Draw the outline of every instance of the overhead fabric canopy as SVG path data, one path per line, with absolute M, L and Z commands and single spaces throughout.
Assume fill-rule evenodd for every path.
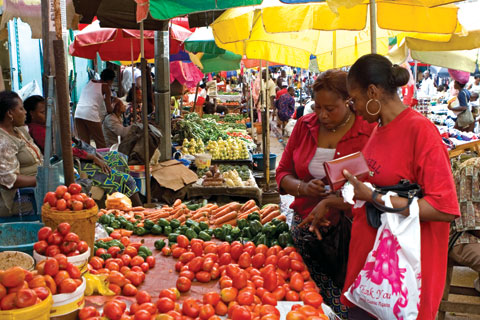
M 0 24 L 2 29 L 6 27 L 7 22 L 14 18 L 19 18 L 24 22 L 30 25 L 32 32 L 32 38 L 39 39 L 42 37 L 42 23 L 41 4 L 41 0 L 3 0 L 3 11 Z M 76 15 L 72 0 L 66 0 L 67 27 L 71 29 L 77 29 L 78 21 L 79 17 Z

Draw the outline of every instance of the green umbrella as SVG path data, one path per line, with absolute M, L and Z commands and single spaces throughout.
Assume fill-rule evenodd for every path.
M 216 10 L 223 10 L 231 8 L 261 4 L 263 0 L 190 0 L 186 1 L 176 0 L 150 0 L 149 4 L 150 6 L 150 13 L 153 18 L 161 20 L 167 20 L 175 17 L 197 12 Z
M 186 51 L 193 52 L 202 52 L 212 54 L 224 54 L 227 50 L 220 48 L 216 45 L 213 33 L 213 29 L 208 27 L 202 27 L 196 29 L 193 34 L 184 41 L 184 46 Z
M 242 56 L 233 53 L 228 51 L 223 54 L 207 54 L 209 53 L 204 54 L 200 61 L 203 66 L 202 72 L 205 73 L 225 71 L 236 70 L 240 69 L 240 63 Z

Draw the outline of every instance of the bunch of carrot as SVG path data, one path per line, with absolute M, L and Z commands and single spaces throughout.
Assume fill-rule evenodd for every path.
M 210 218 L 210 224 L 219 227 L 225 224 L 230 224 L 235 227 L 238 219 L 246 219 L 248 215 L 254 212 L 258 212 L 260 214 L 262 221 L 262 225 L 270 221 L 275 218 L 285 221 L 287 216 L 280 214 L 279 206 L 274 204 L 270 204 L 265 206 L 261 209 L 257 206 L 255 200 L 250 200 L 242 205 L 237 202 L 233 202 L 220 207 L 217 209 L 212 211 Z
M 286 221 L 286 216 L 280 213 L 279 206 L 275 204 L 268 204 L 263 207 L 259 212 L 261 219 L 261 223 L 264 224 L 268 222 L 269 222 L 275 218 L 279 220 Z

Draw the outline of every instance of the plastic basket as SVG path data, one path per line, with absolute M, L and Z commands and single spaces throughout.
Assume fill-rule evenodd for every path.
M 0 270 L 6 270 L 10 268 L 15 266 L 19 266 L 28 271 L 34 271 L 35 261 L 30 255 L 23 252 L 17 251 L 5 251 L 0 253 Z
M 13 222 L 9 223 L 4 223 L 0 224 L 0 252 L 7 251 L 19 251 L 24 252 L 31 255 L 33 252 L 33 246 L 37 239 L 37 233 L 40 228 L 43 227 L 43 224 L 39 222 Z
M 50 317 L 55 318 L 60 317 L 60 315 L 62 319 L 77 319 L 77 311 L 83 307 L 85 303 L 84 293 L 86 288 L 86 279 L 82 278 L 83 282 L 73 293 L 65 294 L 57 294 L 53 296 L 53 304 L 50 311 Z
M 211 154 L 205 153 L 203 154 L 199 154 L 195 156 L 195 164 L 198 169 L 201 169 L 210 167 L 212 158 Z
M 86 272 L 87 270 L 88 259 L 89 259 L 91 251 L 89 247 L 88 250 L 85 252 L 81 254 L 67 257 L 67 261 L 78 267 L 82 273 Z M 41 255 L 34 251 L 33 254 L 34 259 L 37 264 L 42 261 L 47 259 L 51 257 L 49 257 Z
M 0 319 L 5 320 L 46 320 L 50 319 L 50 311 L 53 301 L 51 293 L 45 300 L 40 303 L 30 307 L 19 309 L 0 311 Z

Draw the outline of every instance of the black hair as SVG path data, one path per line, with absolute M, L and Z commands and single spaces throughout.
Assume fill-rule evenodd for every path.
M 18 101 L 16 101 L 17 99 L 21 101 L 21 99 L 19 95 L 15 92 L 11 91 L 1 91 L 0 94 L 0 121 L 4 121 L 7 112 L 13 109 L 17 106 Z
M 459 81 L 455 80 L 455 84 L 458 85 L 462 90 L 466 85 L 466 83 L 460 83 Z
M 101 73 L 100 77 L 102 81 L 110 81 L 115 79 L 115 72 L 113 70 L 109 69 L 104 69 Z
M 43 97 L 39 95 L 35 95 L 28 97 L 24 102 L 24 107 L 27 112 L 26 118 L 26 122 L 27 124 L 31 122 L 31 115 L 30 113 L 35 111 L 36 107 L 37 107 L 38 103 L 43 102 L 45 101 L 44 97 Z
M 408 83 L 410 76 L 409 72 L 404 68 L 397 65 L 393 65 L 386 57 L 376 54 L 367 54 L 358 59 L 351 68 L 348 74 L 348 81 L 353 82 L 365 91 L 371 83 L 372 84 L 380 87 L 390 94 L 396 93 L 397 88 Z
M 476 79 L 480 78 L 480 74 L 475 74 L 474 77 L 474 79 Z
M 126 101 L 128 103 L 133 102 L 133 95 L 134 89 L 135 88 L 131 87 L 128 92 L 127 94 Z

